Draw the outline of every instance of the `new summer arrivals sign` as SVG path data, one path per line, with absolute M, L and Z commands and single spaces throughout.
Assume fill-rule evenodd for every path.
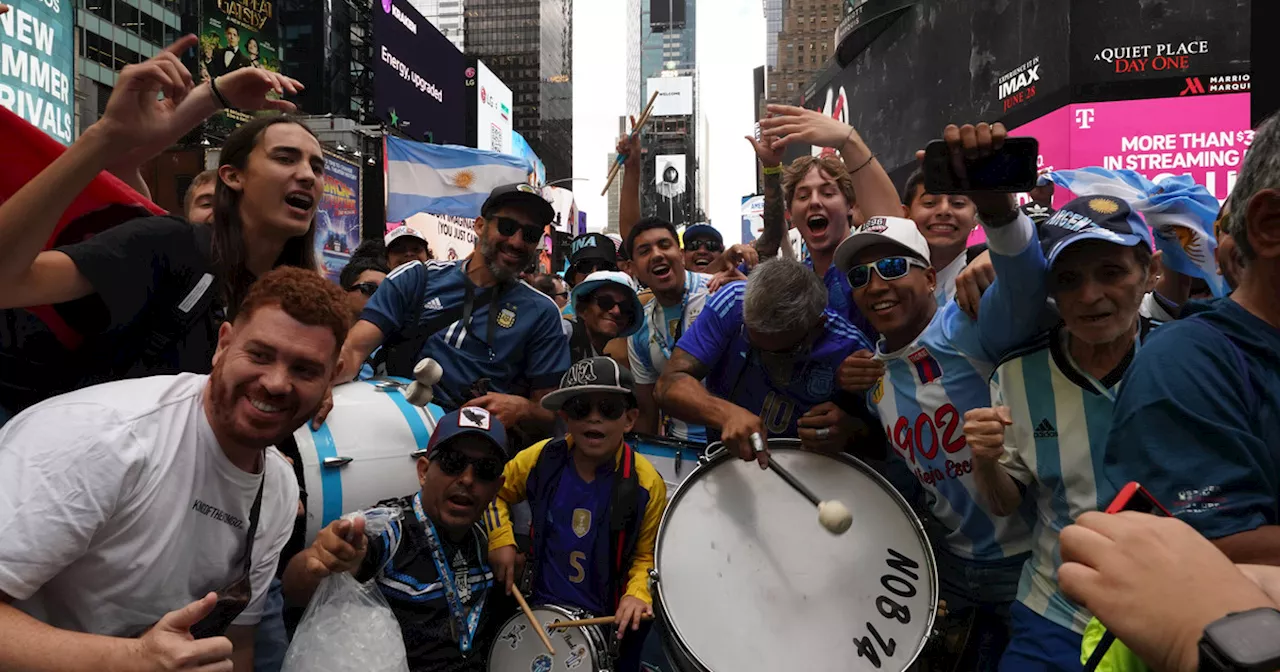
M 75 0 L 25 0 L 11 7 L 10 11 L 0 16 L 0 105 L 12 111 L 64 144 L 70 144 L 73 139 L 73 107 L 74 41 L 73 28 Z

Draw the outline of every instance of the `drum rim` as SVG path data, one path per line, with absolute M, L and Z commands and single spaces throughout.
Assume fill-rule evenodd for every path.
M 707 446 L 707 450 L 697 466 L 681 482 L 669 500 L 661 518 L 655 542 L 653 567 L 650 580 L 657 588 L 653 591 L 655 603 L 662 602 L 654 609 L 659 615 L 659 624 L 701 670 L 713 671 L 711 667 L 694 652 L 681 632 L 669 617 L 661 584 L 661 570 L 659 565 L 664 539 L 664 532 L 674 509 L 689 487 L 702 474 L 723 461 L 738 458 L 723 448 L 722 442 L 713 442 Z M 930 640 L 938 610 L 937 600 L 940 594 L 940 584 L 934 551 L 923 524 L 905 499 L 888 480 L 863 461 L 843 452 L 834 454 L 816 453 L 842 462 L 868 476 L 885 490 L 902 512 L 906 514 L 917 536 L 922 541 L 925 562 L 935 598 L 934 603 L 930 605 L 925 623 L 925 635 L 905 664 L 904 669 L 910 668 L 923 652 Z M 768 438 L 768 450 L 811 452 L 802 450 L 799 438 Z
M 553 611 L 563 616 L 569 620 L 574 620 L 590 617 L 594 615 L 587 610 L 576 607 L 551 603 L 531 603 L 529 606 L 531 613 L 541 609 Z M 493 664 L 493 657 L 502 632 L 507 624 L 516 619 L 527 620 L 523 611 L 518 611 L 502 622 L 495 633 L 486 658 L 486 669 L 491 669 Z M 595 649 L 593 659 L 598 661 L 600 655 L 608 656 L 608 637 L 597 629 L 597 633 L 600 634 L 600 642 L 593 642 L 590 634 L 583 635 L 589 644 Z M 587 628 L 574 628 L 588 633 L 587 629 L 596 626 L 587 626 Z

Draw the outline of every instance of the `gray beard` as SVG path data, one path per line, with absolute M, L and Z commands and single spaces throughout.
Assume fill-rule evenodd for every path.
M 517 274 L 507 269 L 497 262 L 497 246 L 487 239 L 482 239 L 479 247 L 481 257 L 486 267 L 498 281 L 504 283 L 513 279 Z

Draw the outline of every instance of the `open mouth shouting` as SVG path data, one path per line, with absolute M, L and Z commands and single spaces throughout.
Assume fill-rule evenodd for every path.
M 463 516 L 471 512 L 474 508 L 476 504 L 475 498 L 463 492 L 456 492 L 445 499 L 446 503 L 455 515 Z
M 582 435 L 584 439 L 593 442 L 603 441 L 606 436 L 604 432 L 596 429 L 589 429 L 584 431 Z
M 814 234 L 821 234 L 825 233 L 830 223 L 827 217 L 820 215 L 812 215 L 805 221 L 810 231 Z
M 302 218 L 309 218 L 312 214 L 315 203 L 314 195 L 311 192 L 303 190 L 295 190 L 288 193 L 284 200 L 293 215 Z
M 669 262 L 661 257 L 651 263 L 649 271 L 655 281 L 662 283 L 672 279 L 673 275 L 673 270 Z
M 714 255 L 708 252 L 702 251 L 698 251 L 692 257 L 692 262 L 693 270 L 700 272 L 702 271 L 714 261 Z

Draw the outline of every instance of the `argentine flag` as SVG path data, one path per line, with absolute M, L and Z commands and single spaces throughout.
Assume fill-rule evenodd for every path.
M 386 221 L 397 222 L 421 212 L 470 218 L 479 216 L 481 207 L 491 190 L 502 185 L 528 182 L 531 167 L 525 159 L 489 151 L 450 145 L 435 145 L 388 137 L 386 141 L 387 205 Z
M 1156 246 L 1163 254 L 1162 260 L 1167 268 L 1187 276 L 1203 278 L 1217 297 L 1229 293 L 1225 281 L 1218 273 L 1215 254 L 1217 245 L 1212 228 L 1220 207 L 1218 200 L 1204 187 L 1185 175 L 1168 177 L 1156 184 L 1132 170 L 1108 170 L 1096 167 L 1056 171 L 1048 175 L 1053 182 L 1079 196 L 1107 195 L 1125 200 L 1135 211 L 1140 212 L 1153 231 Z

